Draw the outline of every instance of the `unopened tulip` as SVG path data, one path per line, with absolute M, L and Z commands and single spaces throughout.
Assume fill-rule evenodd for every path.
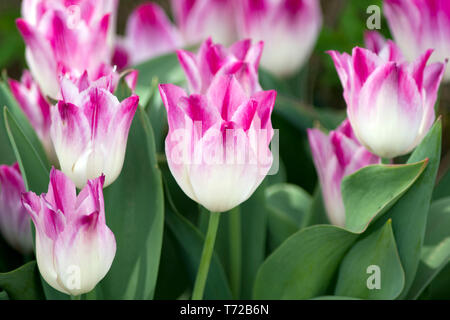
M 49 156 L 53 153 L 53 149 L 50 137 L 50 125 L 51 121 L 50 114 L 50 105 L 41 92 L 38 85 L 33 79 L 29 71 L 24 71 L 20 82 L 15 80 L 10 79 L 9 83 L 11 91 L 18 104 L 30 122 L 30 123 L 36 132 Z
M 249 96 L 257 91 L 262 90 L 258 80 L 258 67 L 263 48 L 263 42 L 252 44 L 251 40 L 243 40 L 235 43 L 230 48 L 226 48 L 219 44 L 214 44 L 211 38 L 207 38 L 201 46 L 197 55 L 187 51 L 181 50 L 177 51 L 178 58 L 188 81 L 191 93 L 206 93 L 213 80 L 216 75 L 228 75 L 233 74 Z
M 234 76 L 230 75 L 217 76 L 204 95 L 197 94 L 187 95 L 183 89 L 171 84 L 160 85 L 160 93 L 167 111 L 169 126 L 169 132 L 165 142 L 166 154 L 170 170 L 182 190 L 192 199 L 212 212 L 223 212 L 231 209 L 249 198 L 267 174 L 272 164 L 273 159 L 269 146 L 273 133 L 270 117 L 275 101 L 276 91 L 260 91 L 249 97 Z
M 434 107 L 440 82 L 444 72 L 444 64 L 436 63 L 426 66 L 432 50 L 426 52 L 413 63 L 400 63 L 396 61 L 389 60 L 389 55 L 377 54 L 369 50 L 355 47 L 351 56 L 346 53 L 330 52 L 344 89 L 344 95 L 347 105 L 347 114 L 350 122 L 360 143 L 373 153 L 384 158 L 392 158 L 409 153 L 419 144 L 430 128 L 434 121 L 435 117 Z
M 185 44 L 190 45 L 194 45 L 210 37 L 216 42 L 226 45 L 231 45 L 234 41 L 238 40 L 236 28 L 236 15 L 235 6 L 238 1 L 234 0 L 172 0 L 171 3 L 177 25 L 182 35 Z
M 287 76 L 294 73 L 305 64 L 312 51 L 319 34 L 322 23 L 322 19 L 320 5 L 318 0 L 241 0 L 236 2 L 239 8 L 237 16 L 239 19 L 238 25 L 241 38 L 250 38 L 256 41 L 262 40 L 265 44 L 264 52 L 262 56 L 261 65 L 274 74 L 281 76 Z
M 39 196 L 31 191 L 23 195 L 22 201 L 34 224 L 36 231 L 35 239 L 37 264 L 41 275 L 50 286 L 64 293 L 76 296 L 91 291 L 110 269 L 116 250 L 116 243 L 114 235 L 106 225 L 104 207 L 103 190 L 104 176 L 89 181 L 77 197 L 75 185 L 61 172 L 52 168 L 48 192 Z
M 308 129 L 308 136 L 315 166 L 318 173 L 323 198 L 328 217 L 332 224 L 340 226 L 345 226 L 345 212 L 341 192 L 341 183 L 343 178 L 348 175 L 353 173 L 361 168 L 371 164 L 380 163 L 380 158 L 374 155 L 360 145 L 354 134 L 349 121 L 345 120 L 335 131 L 332 131 L 327 135 L 318 129 Z
M 435 50 L 430 62 L 443 62 L 450 57 L 450 2 L 447 0 L 384 0 L 384 12 L 387 19 L 392 34 L 395 40 L 405 57 L 410 61 L 417 59 L 424 52 L 429 49 Z M 450 81 L 450 69 L 447 69 L 444 76 L 445 81 Z
M 28 254 L 32 252 L 33 248 L 33 244 L 31 234 L 31 221 L 25 209 L 22 205 L 21 200 L 22 193 L 26 191 L 23 179 L 20 172 L 19 166 L 17 163 L 12 166 L 0 165 L 0 233 L 9 245 L 23 254 Z
M 50 132 L 54 147 L 62 170 L 75 184 L 78 188 L 82 188 L 88 180 L 105 174 L 105 186 L 111 184 L 119 175 L 123 165 L 129 129 L 139 101 L 138 96 L 134 95 L 120 102 L 105 86 L 105 82 L 96 83 L 85 89 L 81 90 L 68 79 L 64 78 L 61 82 L 61 92 L 63 97 L 51 111 L 52 122 Z
M 110 63 L 113 50 L 111 36 L 111 31 L 114 25 L 112 17 L 113 13 L 109 12 L 115 2 L 110 0 L 111 8 L 99 6 L 103 1 L 84 0 L 73 6 L 67 6 L 73 2 L 61 1 L 24 1 L 22 9 L 23 18 L 17 20 L 16 24 L 26 44 L 26 59 L 34 79 L 36 80 L 44 94 L 56 99 L 60 98 L 59 93 L 59 76 L 68 74 L 75 77 L 80 77 L 84 71 L 88 70 L 90 77 L 95 76 L 102 65 Z
M 119 43 L 117 50 L 122 50 L 123 55 L 120 59 L 125 59 L 125 62 L 117 62 L 121 65 L 134 65 L 159 55 L 173 51 L 182 46 L 182 41 L 181 36 L 178 31 L 168 18 L 163 10 L 157 4 L 151 3 L 146 3 L 136 8 L 132 13 L 127 23 L 125 36 Z M 116 51 L 116 55 L 115 59 L 119 59 L 118 52 Z

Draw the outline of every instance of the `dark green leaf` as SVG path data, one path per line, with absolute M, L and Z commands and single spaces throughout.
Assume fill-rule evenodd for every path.
M 15 270 L 7 273 L 0 273 L 0 289 L 5 290 L 10 300 L 39 300 L 44 299 L 41 283 L 36 261 L 32 261 Z

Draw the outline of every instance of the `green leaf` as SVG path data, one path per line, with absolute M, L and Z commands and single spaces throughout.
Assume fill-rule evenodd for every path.
M 381 299 L 388 300 L 395 299 L 402 291 L 405 281 L 405 277 L 396 246 L 394 235 L 392 231 L 392 224 L 389 219 L 386 224 L 381 228 L 355 244 L 344 258 L 340 267 L 337 284 L 335 292 L 336 296 L 343 296 L 354 297 L 364 299 Z M 379 283 L 380 287 L 369 289 L 371 277 L 379 276 L 380 281 Z M 379 268 L 378 270 L 370 271 L 369 266 L 375 266 Z
M 272 250 L 279 246 L 282 242 L 305 225 L 307 213 L 310 209 L 312 201 L 312 197 L 306 192 L 298 186 L 284 183 L 281 183 L 270 186 L 265 190 L 266 204 L 268 211 L 268 219 L 269 241 Z
M 435 278 L 444 267 L 448 264 L 450 256 L 450 197 L 447 197 L 432 203 L 428 217 L 426 231 L 419 267 L 415 278 L 408 295 L 408 299 L 417 299 L 430 282 Z
M 260 268 L 257 274 L 254 289 L 254 299 L 308 299 L 325 294 L 330 282 L 346 252 L 359 236 L 338 227 L 329 225 L 320 225 L 306 228 L 296 233 L 286 240 L 273 254 L 269 256 Z
M 425 233 L 427 218 L 430 206 L 432 193 L 439 165 L 441 152 L 441 137 L 442 127 L 441 122 L 439 119 L 430 130 L 427 135 L 409 158 L 408 163 L 415 163 L 428 158 L 429 162 L 425 170 L 414 184 L 374 226 L 376 229 L 388 219 L 392 219 L 392 224 L 400 257 L 405 273 L 405 286 L 400 298 L 404 298 L 409 290 L 415 277 L 421 255 L 421 251 Z
M 450 170 L 447 170 L 447 171 L 444 176 L 440 179 L 433 193 L 433 198 L 434 200 L 446 197 L 450 197 Z
M 330 224 L 324 205 L 320 184 L 318 184 L 312 198 L 312 201 L 310 209 L 305 220 L 305 225 L 308 226 L 319 224 Z
M 152 129 L 145 112 L 139 107 L 129 133 L 126 156 L 121 175 L 113 184 L 104 190 L 106 221 L 116 237 L 117 249 L 115 258 L 110 270 L 98 287 L 104 299 L 153 299 L 158 272 L 163 235 L 164 207 L 163 189 L 161 174 L 157 164 Z
M 36 261 L 32 261 L 8 273 L 0 273 L 0 289 L 5 290 L 10 300 L 40 300 L 45 298 L 43 293 L 39 274 Z
M 199 265 L 204 241 L 204 236 L 192 223 L 179 213 L 174 206 L 169 190 L 166 189 L 166 196 L 168 203 L 166 211 L 166 222 L 177 240 L 180 247 L 185 264 L 192 284 L 194 283 Z M 232 299 L 231 291 L 226 278 L 225 272 L 217 255 L 215 252 L 212 257 L 204 294 L 204 299 Z
M 321 297 L 316 297 L 310 300 L 360 300 L 360 299 L 352 297 L 336 296 L 319 296 Z
M 343 200 L 346 211 L 346 228 L 351 231 L 356 233 L 360 233 L 366 229 L 371 222 L 375 220 L 389 209 L 414 183 L 419 177 L 424 170 L 427 164 L 427 160 L 408 165 L 373 165 L 365 167 L 350 175 L 344 178 L 342 184 L 342 192 Z

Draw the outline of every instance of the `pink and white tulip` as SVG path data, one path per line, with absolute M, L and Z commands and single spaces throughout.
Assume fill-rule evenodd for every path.
M 358 143 L 349 121 L 345 120 L 335 131 L 332 131 L 327 135 L 318 129 L 308 129 L 308 137 L 312 153 L 315 166 L 318 174 L 325 206 L 330 222 L 335 225 L 341 226 L 345 226 L 345 211 L 341 191 L 341 183 L 343 178 L 368 165 L 380 163 L 380 158 L 374 155 Z
M 234 75 L 249 96 L 258 91 L 262 91 L 258 78 L 258 69 L 263 47 L 263 42 L 252 44 L 252 40 L 243 40 L 235 43 L 230 48 L 226 48 L 219 44 L 214 44 L 211 38 L 207 38 L 201 46 L 197 55 L 181 49 L 177 51 L 179 61 L 186 75 L 191 93 L 198 93 L 202 94 L 206 93 L 215 76 L 226 75 Z
M 312 51 L 319 34 L 322 23 L 322 18 L 319 0 L 242 0 L 237 2 L 239 7 L 237 17 L 239 17 L 238 27 L 241 38 L 250 38 L 257 41 L 263 40 L 265 44 L 265 49 L 262 56 L 261 65 L 274 74 L 281 76 L 287 76 L 294 73 L 305 64 Z
M 194 45 L 210 37 L 216 42 L 226 45 L 231 45 L 234 41 L 238 40 L 237 35 L 235 14 L 236 16 L 235 5 L 241 0 L 172 0 L 171 3 L 177 25 L 182 35 L 185 45 Z
M 48 155 L 53 154 L 53 149 L 50 137 L 50 125 L 51 121 L 50 114 L 50 105 L 41 92 L 38 85 L 33 79 L 29 71 L 27 70 L 23 72 L 20 82 L 12 79 L 9 80 L 9 84 L 11 91 L 19 106 L 27 117 L 42 143 Z
M 77 197 L 75 184 L 61 172 L 52 168 L 48 192 L 39 196 L 31 191 L 23 195 L 22 202 L 31 217 L 36 229 L 36 236 L 35 240 L 37 262 L 40 273 L 49 285 L 61 292 L 75 296 L 91 291 L 110 269 L 116 250 L 116 243 L 114 235 L 105 222 L 103 191 L 104 175 L 89 181 Z
M 182 47 L 182 39 L 177 29 L 168 18 L 163 10 L 156 3 L 146 3 L 136 8 L 132 13 L 127 23 L 125 37 L 119 41 L 115 54 L 114 63 L 117 63 L 119 68 L 130 65 L 135 65 L 156 56 L 164 54 L 173 51 L 178 48 Z
M 51 111 L 52 124 L 50 130 L 51 138 L 62 170 L 75 184 L 78 188 L 82 188 L 88 180 L 105 174 L 105 186 L 111 184 L 119 175 L 123 165 L 129 129 L 139 101 L 138 96 L 134 95 L 120 102 L 110 91 L 110 86 L 108 81 L 97 82 L 87 88 L 82 89 L 64 77 L 61 82 L 61 93 L 63 97 Z
M 32 252 L 33 248 L 33 243 L 31 233 L 31 221 L 25 209 L 22 205 L 21 200 L 22 193 L 26 191 L 24 182 L 21 175 L 18 163 L 11 166 L 0 165 L 0 233 L 9 245 L 23 254 L 28 254 Z
M 223 212 L 231 209 L 248 199 L 266 176 L 272 164 L 273 159 L 269 146 L 273 133 L 270 117 L 275 101 L 276 91 L 260 91 L 249 97 L 233 75 L 223 75 L 215 78 L 205 95 L 197 94 L 187 95 L 183 89 L 171 84 L 160 85 L 160 93 L 167 111 L 169 131 L 165 144 L 167 161 L 172 174 L 183 191 L 192 199 L 211 211 Z
M 74 77 L 80 77 L 86 69 L 91 76 L 95 76 L 104 65 L 110 63 L 112 56 L 111 30 L 113 30 L 114 22 L 112 17 L 115 13 L 108 11 L 113 10 L 115 1 L 103 1 L 104 6 L 90 0 L 74 2 L 62 1 L 24 1 L 22 9 L 24 18 L 17 19 L 16 24 L 26 44 L 26 59 L 34 79 L 36 80 L 44 94 L 56 99 L 60 98 L 59 93 L 59 76 L 68 74 Z M 80 8 L 78 13 L 74 13 L 74 7 Z
M 373 153 L 384 158 L 392 158 L 409 153 L 419 144 L 430 128 L 435 119 L 434 107 L 440 82 L 444 73 L 444 64 L 436 63 L 426 66 L 433 50 L 428 50 L 413 63 L 398 62 L 393 50 L 388 46 L 377 55 L 372 51 L 358 47 L 354 48 L 351 56 L 346 53 L 341 54 L 335 51 L 329 52 L 334 61 L 339 76 L 344 89 L 344 95 L 347 105 L 347 114 L 350 122 L 360 143 Z M 395 46 L 391 41 L 390 46 Z
M 390 29 L 396 42 L 401 49 L 405 57 L 410 61 L 417 60 L 425 50 L 433 49 L 434 53 L 431 58 L 431 62 L 443 62 L 450 58 L 450 2 L 447 0 L 384 0 L 384 13 L 388 21 Z M 450 81 L 450 70 L 447 69 L 444 76 L 445 81 Z

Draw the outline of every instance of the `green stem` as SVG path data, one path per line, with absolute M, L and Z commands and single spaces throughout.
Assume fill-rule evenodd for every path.
M 81 300 L 81 294 L 79 295 L 74 296 L 72 295 L 70 296 L 71 300 Z
M 231 288 L 235 299 L 238 299 L 240 294 L 241 272 L 241 260 L 242 250 L 241 227 L 241 221 L 240 210 L 238 206 L 229 213 L 229 239 L 230 243 L 229 247 L 230 261 L 230 274 Z
M 210 214 L 208 228 L 205 240 L 201 258 L 200 263 L 195 282 L 192 297 L 193 300 L 200 300 L 203 298 L 203 294 L 209 270 L 211 259 L 213 252 L 215 241 L 219 223 L 220 213 L 216 212 L 211 212 Z
M 391 164 L 391 159 L 389 158 L 381 158 L 381 163 L 384 164 Z

